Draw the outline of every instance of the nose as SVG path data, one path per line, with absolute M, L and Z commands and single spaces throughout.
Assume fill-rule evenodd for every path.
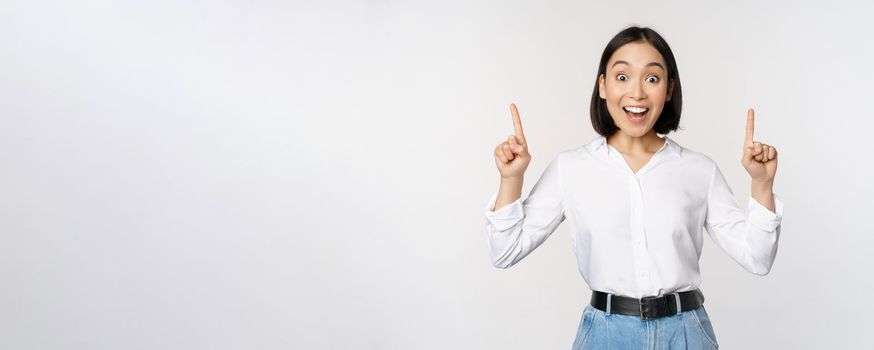
M 645 98 L 646 94 L 643 87 L 643 82 L 636 84 L 632 84 L 633 86 L 631 87 L 630 96 L 636 100 L 640 100 Z

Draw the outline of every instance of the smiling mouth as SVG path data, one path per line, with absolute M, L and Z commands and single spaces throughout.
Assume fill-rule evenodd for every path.
M 623 107 L 623 109 L 630 118 L 634 120 L 642 120 L 649 109 L 645 107 L 641 107 L 625 106 L 627 107 Z

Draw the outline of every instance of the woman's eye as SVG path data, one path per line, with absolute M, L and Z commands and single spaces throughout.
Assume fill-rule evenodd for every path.
M 618 74 L 616 78 L 617 80 L 624 81 L 628 79 L 626 75 L 624 74 Z
M 657 83 L 659 80 L 660 79 L 656 76 L 651 76 L 647 78 L 646 81 L 652 83 Z

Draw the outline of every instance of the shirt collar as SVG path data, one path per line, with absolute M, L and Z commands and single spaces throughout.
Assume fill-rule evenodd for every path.
M 585 147 L 589 149 L 590 152 L 603 152 L 604 155 L 609 154 L 609 147 L 607 147 L 606 138 L 605 136 L 599 135 L 588 143 Z M 678 156 L 682 156 L 682 147 L 666 135 L 662 138 L 666 141 L 663 147 L 665 152 L 677 154 Z

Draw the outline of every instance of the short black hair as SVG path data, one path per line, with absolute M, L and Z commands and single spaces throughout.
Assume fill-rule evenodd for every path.
M 592 125 L 596 132 L 605 137 L 613 135 L 618 129 L 607 110 L 606 101 L 601 98 L 599 92 L 599 80 L 602 75 L 606 75 L 606 67 L 614 52 L 624 45 L 631 42 L 642 41 L 649 43 L 660 53 L 665 61 L 669 87 L 671 94 L 670 101 L 666 101 L 664 108 L 653 128 L 655 132 L 663 135 L 678 129 L 681 114 L 682 100 L 681 84 L 676 62 L 672 51 L 664 38 L 651 28 L 632 26 L 621 31 L 610 40 L 602 54 L 591 100 L 590 113 Z

